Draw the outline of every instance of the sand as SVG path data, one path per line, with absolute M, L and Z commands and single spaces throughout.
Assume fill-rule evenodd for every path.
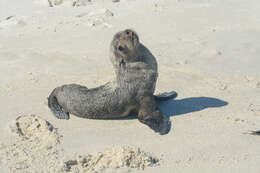
M 64 151 L 61 144 L 61 140 L 62 136 L 58 133 L 57 129 L 47 121 L 36 115 L 23 115 L 16 118 L 16 120 L 10 123 L 10 129 L 14 136 L 12 140 L 6 141 L 0 145 L 0 159 L 1 163 L 0 167 L 1 171 L 8 172 L 58 172 L 62 173 L 67 172 L 110 172 L 108 171 L 117 172 L 131 172 L 131 169 L 143 170 L 147 167 L 159 166 L 159 159 L 149 153 L 143 151 L 139 148 L 134 148 L 127 146 L 123 146 L 105 149 L 106 150 L 92 155 L 88 154 L 84 156 L 75 153 L 74 156 L 69 156 Z
M 69 159 L 64 161 L 64 165 L 61 171 L 70 172 L 112 172 L 132 172 L 132 170 L 143 170 L 148 167 L 153 167 L 159 165 L 159 159 L 146 152 L 140 150 L 140 148 L 134 149 L 128 146 L 123 146 L 121 147 L 117 147 L 106 149 L 105 151 L 99 152 L 93 155 L 85 155 L 87 156 L 76 155 Z
M 189 0 L 122 0 L 115 2 L 109 0 L 75 1 L 67 0 L 50 8 L 49 0 L 17 1 L 0 0 L 0 106 L 0 172 L 57 172 L 64 168 L 65 162 L 79 157 L 88 158 L 95 158 L 97 153 L 103 153 L 127 146 L 127 151 L 141 151 L 159 159 L 159 164 L 142 169 L 128 167 L 117 169 L 108 167 L 93 170 L 99 172 L 105 171 L 116 172 L 168 172 L 260 172 L 259 164 L 260 154 L 259 145 L 260 139 L 259 135 L 250 135 L 250 132 L 260 130 L 260 71 L 259 67 L 260 41 L 260 3 L 256 0 L 247 1 L 241 0 L 228 0 L 224 1 L 210 0 L 193 1 Z M 175 90 L 179 93 L 177 98 L 159 105 L 164 114 L 170 118 L 172 126 L 168 135 L 160 136 L 141 123 L 134 117 L 121 120 L 95 120 L 81 119 L 72 115 L 69 121 L 55 119 L 49 110 L 47 104 L 47 97 L 54 88 L 62 84 L 77 83 L 91 88 L 105 83 L 114 77 L 113 69 L 108 57 L 109 45 L 114 33 L 125 28 L 133 28 L 139 35 L 141 42 L 148 47 L 157 59 L 159 68 L 159 76 L 156 88 L 156 93 Z M 25 131 L 15 130 L 15 126 L 9 127 L 15 121 L 21 121 L 19 127 L 23 127 Z M 86 169 L 77 164 L 68 171 Z

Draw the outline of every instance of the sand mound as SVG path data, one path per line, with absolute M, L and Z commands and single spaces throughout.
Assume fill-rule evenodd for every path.
M 159 159 L 146 152 L 140 150 L 139 148 L 135 149 L 130 147 L 125 146 L 123 147 L 113 148 L 105 150 L 104 152 L 100 152 L 96 154 L 92 155 L 82 156 L 78 155 L 73 159 L 68 160 L 64 162 L 64 170 L 68 172 L 105 172 L 110 169 L 131 168 L 143 169 L 147 167 L 150 167 L 155 166 L 159 164 Z
M 27 138 L 37 138 L 43 140 L 47 139 L 48 138 L 57 138 L 59 137 L 56 130 L 49 122 L 43 119 L 38 116 L 34 115 L 24 115 L 16 118 L 15 122 L 14 122 L 10 125 L 11 131 L 17 134 L 22 137 Z
M 55 172 L 59 173 L 70 172 L 86 173 L 87 172 L 95 173 L 121 172 L 119 173 L 130 172 L 134 169 L 144 169 L 147 167 L 151 167 L 159 165 L 159 159 L 146 152 L 142 151 L 138 148 L 133 148 L 126 146 L 107 149 L 105 151 L 90 155 L 90 154 L 83 156 L 77 154 L 71 158 L 64 160 L 65 153 L 60 143 L 60 136 L 55 128 L 47 121 L 35 115 L 24 115 L 16 118 L 16 119 L 10 126 L 12 132 L 17 136 L 10 141 L 5 141 L 5 143 L 0 143 L 0 170 L 6 172 Z
M 35 115 L 26 115 L 17 117 L 15 121 L 10 125 L 12 132 L 18 135 L 10 141 L 5 141 L 5 143 L 0 145 L 0 170 L 6 172 L 57 172 L 62 169 L 61 158 L 63 154 L 63 150 L 59 144 L 60 136 L 55 128 L 47 121 Z

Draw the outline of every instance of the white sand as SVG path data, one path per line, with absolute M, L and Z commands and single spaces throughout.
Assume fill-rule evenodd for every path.
M 56 173 L 72 172 L 83 173 L 102 172 L 106 173 L 110 171 L 115 172 L 130 172 L 133 170 L 143 170 L 148 167 L 158 166 L 160 160 L 151 154 L 141 150 L 140 148 L 134 148 L 126 146 L 114 147 L 92 155 L 90 154 L 84 155 L 78 154 L 74 154 L 74 156 L 70 156 L 64 152 L 64 150 L 61 144 L 61 136 L 55 127 L 47 121 L 36 115 L 24 115 L 18 117 L 16 120 L 10 123 L 10 127 L 11 131 L 15 136 L 10 140 L 0 144 L 0 153 L 1 171 L 6 172 L 58 172 Z
M 6 153 L 15 144 L 13 151 L 19 154 L 14 157 L 0 155 L 0 171 L 11 168 L 13 163 L 19 164 L 17 168 L 12 168 L 10 172 L 26 172 L 27 170 L 49 172 L 55 172 L 65 155 L 79 154 L 84 155 L 100 152 L 107 148 L 124 146 L 139 147 L 146 152 L 150 152 L 162 160 L 160 165 L 142 170 L 132 169 L 126 171 L 134 172 L 162 172 L 166 173 L 177 172 L 260 172 L 259 160 L 260 156 L 259 144 L 260 137 L 247 134 L 250 130 L 260 130 L 260 13 L 260 2 L 256 0 L 245 1 L 241 0 L 194 0 L 123 0 L 115 3 L 109 0 L 96 0 L 79 7 L 72 7 L 70 0 L 58 6 L 49 7 L 49 3 L 44 0 L 0 0 L 0 102 L 1 106 L 0 115 L 0 152 Z M 55 119 L 47 107 L 47 97 L 54 88 L 60 85 L 68 83 L 76 83 L 84 85 L 90 88 L 103 84 L 113 78 L 113 70 L 108 58 L 109 44 L 114 33 L 125 28 L 133 28 L 139 33 L 140 39 L 151 51 L 157 59 L 159 66 L 159 78 L 157 83 L 156 92 L 170 91 L 175 90 L 179 95 L 176 100 L 163 103 L 160 106 L 165 115 L 169 116 L 172 122 L 171 130 L 168 135 L 160 136 L 141 123 L 136 119 L 114 120 L 94 120 L 82 119 L 72 116 L 69 121 Z M 43 144 L 34 140 L 30 142 L 10 133 L 9 122 L 13 122 L 18 116 L 34 114 L 52 123 L 63 137 L 60 144 L 56 144 L 46 152 L 46 148 L 40 148 Z M 21 153 L 24 147 L 33 148 L 27 155 L 35 160 L 23 162 L 22 158 L 26 157 L 25 152 Z

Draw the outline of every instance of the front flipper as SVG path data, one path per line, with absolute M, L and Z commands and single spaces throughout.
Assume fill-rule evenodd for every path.
M 166 92 L 155 95 L 154 96 L 156 101 L 165 101 L 176 98 L 178 96 L 177 92 L 173 91 L 169 92 Z
M 169 131 L 171 127 L 171 122 L 167 118 L 163 116 L 162 112 L 156 107 L 155 99 L 152 97 L 146 97 L 141 100 L 140 107 L 138 114 L 138 119 L 141 123 L 145 124 L 151 128 L 153 130 L 161 135 L 167 134 Z
M 145 124 L 155 131 L 161 135 L 163 135 L 167 134 L 170 130 L 171 126 L 171 122 L 166 118 L 165 118 L 159 110 L 158 110 L 148 115 L 150 116 L 146 116 L 142 119 L 139 119 L 139 115 L 138 117 L 139 121 Z

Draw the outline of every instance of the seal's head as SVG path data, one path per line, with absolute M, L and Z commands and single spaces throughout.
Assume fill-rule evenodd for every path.
M 137 56 L 139 43 L 139 39 L 137 33 L 134 31 L 130 29 L 125 29 L 127 30 L 121 31 L 115 34 L 111 43 L 112 53 L 114 54 L 115 60 L 118 64 L 119 63 L 133 62 L 137 60 Z

